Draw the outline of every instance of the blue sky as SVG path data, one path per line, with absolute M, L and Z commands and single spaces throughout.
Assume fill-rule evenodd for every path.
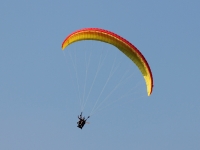
M 64 0 L 56 1 L 29 1 L 21 0 L 0 1 L 0 41 L 1 45 L 0 52 L 0 149 L 7 150 L 43 150 L 66 149 L 70 150 L 83 149 L 93 149 L 100 150 L 104 149 L 167 150 L 200 150 L 200 103 L 199 88 L 200 80 L 198 76 L 200 72 L 200 50 L 200 2 L 196 0 L 191 1 L 179 0 L 160 1 L 156 0 L 149 1 L 145 0 L 139 1 L 128 0 L 124 1 L 120 0 L 110 1 L 105 0 L 97 1 L 88 0 L 84 1 L 77 0 L 69 1 Z M 96 27 L 105 29 L 115 32 L 130 41 L 142 52 L 149 63 L 154 77 L 154 88 L 151 97 L 146 96 L 145 83 L 137 68 L 121 53 L 113 47 L 105 44 L 93 42 L 82 42 L 72 45 L 63 52 L 61 48 L 61 44 L 67 35 L 74 31 L 86 27 Z M 88 115 L 93 107 L 100 92 L 105 83 L 113 64 L 117 69 L 106 88 L 99 101 L 103 100 L 112 90 L 120 79 L 128 71 L 123 84 L 108 98 L 112 103 L 122 95 L 126 96 L 112 105 L 103 104 L 105 109 L 94 114 L 89 120 L 90 124 L 81 129 L 76 128 L 77 116 L 80 112 L 79 95 L 88 94 L 101 58 L 105 58 L 102 68 L 96 79 L 83 114 Z M 89 73 L 86 86 L 83 81 L 85 77 L 84 67 L 89 63 Z M 136 88 L 131 94 L 126 94 L 126 90 Z M 134 74 L 130 80 L 127 76 Z

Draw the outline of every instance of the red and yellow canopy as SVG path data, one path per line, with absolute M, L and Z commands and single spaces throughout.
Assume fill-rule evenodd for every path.
M 95 40 L 103 42 L 108 43 L 115 46 L 135 63 L 141 72 L 145 80 L 147 88 L 147 92 L 148 96 L 150 96 L 152 92 L 153 88 L 153 78 L 152 73 L 147 61 L 146 60 L 142 54 L 135 46 L 125 39 L 118 35 L 114 33 L 103 29 L 95 28 L 83 28 L 85 29 L 78 30 L 72 33 L 68 36 L 66 38 L 63 42 L 62 44 L 62 48 L 63 50 L 69 45 L 75 42 L 83 40 Z

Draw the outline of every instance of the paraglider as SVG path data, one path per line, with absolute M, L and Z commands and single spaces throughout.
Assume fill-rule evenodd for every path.
M 86 117 L 82 117 L 82 111 L 79 117 L 78 115 L 78 117 L 79 121 L 77 122 L 78 126 L 77 127 L 81 129 L 83 128 L 88 118 L 90 118 L 90 117 L 89 115 L 87 119 L 84 118 Z
M 144 78 L 146 84 L 147 94 L 149 97 L 152 93 L 153 89 L 153 78 L 151 70 L 149 65 L 147 61 L 141 52 L 132 44 L 127 40 L 120 36 L 110 31 L 98 28 L 85 28 L 76 31 L 68 35 L 62 44 L 62 50 L 63 50 L 68 46 L 73 43 L 84 40 L 93 40 L 102 42 L 110 44 L 116 47 L 130 59 L 131 59 L 133 63 L 137 66 Z M 77 127 L 81 129 L 82 129 L 85 124 L 87 120 L 90 116 L 89 115 L 87 119 L 86 120 L 84 116 L 82 119 L 82 111 L 79 117 L 78 115 L 78 117 L 79 121 L 77 122 L 78 126 Z

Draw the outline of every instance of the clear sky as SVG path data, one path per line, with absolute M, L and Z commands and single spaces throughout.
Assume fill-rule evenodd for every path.
M 45 0 L 28 1 L 24 0 L 9 0 L 0 2 L 0 113 L 0 150 L 74 150 L 80 149 L 95 150 L 110 149 L 119 150 L 123 149 L 134 150 L 200 150 L 200 98 L 199 93 L 200 77 L 200 0 L 169 0 L 165 1 L 153 0 L 115 0 L 111 1 L 105 0 L 96 1 L 92 0 L 59 0 L 55 1 Z M 142 52 L 149 63 L 154 77 L 154 87 L 152 95 L 147 97 L 144 80 L 135 65 L 114 47 L 100 43 L 82 42 L 72 45 L 63 52 L 61 48 L 61 44 L 67 35 L 74 31 L 86 27 L 96 27 L 106 29 L 114 32 L 129 40 Z M 76 127 L 77 117 L 80 113 L 79 99 L 90 94 L 83 112 L 87 117 L 101 93 L 98 105 L 111 93 L 109 97 L 103 105 L 104 109 L 95 114 L 88 120 L 90 124 L 84 126 L 83 131 Z M 102 94 L 101 94 L 111 68 L 117 68 Z M 90 90 L 99 62 L 103 66 L 100 70 L 91 91 Z M 119 81 L 125 75 L 123 82 L 112 94 Z M 85 85 L 85 69 L 88 65 L 89 71 Z M 108 101 L 114 102 L 118 101 L 106 108 Z M 120 96 L 124 97 L 118 100 Z

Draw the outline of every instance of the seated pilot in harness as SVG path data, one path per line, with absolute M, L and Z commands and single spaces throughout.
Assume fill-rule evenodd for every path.
M 85 124 L 87 120 L 90 116 L 89 115 L 87 119 L 86 120 L 84 116 L 82 119 L 82 111 L 79 117 L 78 115 L 78 117 L 79 121 L 77 122 L 78 126 L 77 127 L 81 129 L 82 129 Z

